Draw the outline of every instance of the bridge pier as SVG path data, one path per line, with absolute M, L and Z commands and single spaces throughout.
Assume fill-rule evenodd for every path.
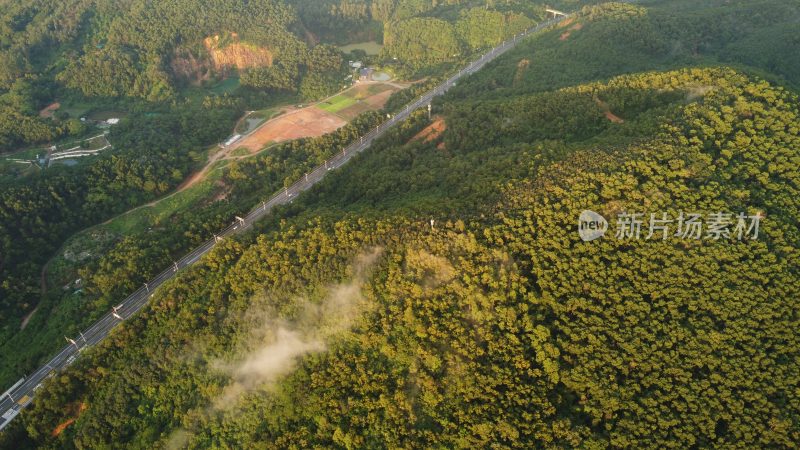
M 546 6 L 545 9 L 546 13 L 546 17 L 550 18 L 567 17 L 567 14 L 563 12 L 554 9 Z

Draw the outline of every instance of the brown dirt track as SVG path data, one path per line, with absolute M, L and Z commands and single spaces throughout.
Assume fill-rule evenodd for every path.
M 233 147 L 245 147 L 252 152 L 260 151 L 266 143 L 271 142 L 276 143 L 294 139 L 309 137 L 317 137 L 331 132 L 345 125 L 347 121 L 313 106 L 289 112 L 267 122 L 251 134 L 247 136 Z

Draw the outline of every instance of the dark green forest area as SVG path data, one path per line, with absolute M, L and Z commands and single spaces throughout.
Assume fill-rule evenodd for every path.
M 13 150 L 25 145 L 48 142 L 71 134 L 70 117 L 41 118 L 35 113 L 54 100 L 101 102 L 112 99 L 121 106 L 136 101 L 155 103 L 170 102 L 183 95 L 190 77 L 205 80 L 207 87 L 230 75 L 231 67 L 213 67 L 203 39 L 220 37 L 219 49 L 239 42 L 267 53 L 269 63 L 243 68 L 239 74 L 243 92 L 253 96 L 253 90 L 274 94 L 292 92 L 311 101 L 338 90 L 346 73 L 343 56 L 333 44 L 368 39 L 389 42 L 384 60 L 398 64 L 397 71 L 408 72 L 445 62 L 457 62 L 469 56 L 471 50 L 490 47 L 544 17 L 543 2 L 512 1 L 488 7 L 485 2 L 472 0 L 427 1 L 407 0 L 310 1 L 258 0 L 253 1 L 223 0 L 198 5 L 194 0 L 152 2 L 145 0 L 70 0 L 59 2 L 44 0 L 6 1 L 0 15 L 0 152 Z M 580 3 L 563 2 L 566 8 Z
M 155 117 L 133 116 L 111 132 L 109 140 L 123 150 L 100 157 L 84 167 L 55 166 L 19 185 L 10 182 L 0 190 L 0 235 L 2 239 L 2 258 L 0 266 L 3 281 L 0 285 L 0 319 L 2 342 L 6 344 L 16 330 L 20 311 L 30 311 L 42 296 L 39 282 L 42 266 L 69 235 L 79 229 L 99 222 L 166 193 L 179 184 L 197 166 L 197 152 L 210 142 L 217 141 L 228 133 L 241 108 L 217 103 L 204 108 L 186 108 Z M 206 125 L 199 129 L 196 120 L 208 121 Z M 12 367 L 4 365 L 4 372 Z
M 243 111 L 290 101 L 319 99 L 341 88 L 345 55 L 326 42 L 310 39 L 302 32 L 304 22 L 312 23 L 312 8 L 270 0 L 243 3 L 227 0 L 196 8 L 196 2 L 181 0 L 167 2 L 70 0 L 66 2 L 14 1 L 0 12 L 0 148 L 0 152 L 18 150 L 31 144 L 48 145 L 86 136 L 98 131 L 82 121 L 83 117 L 65 107 L 49 118 L 40 117 L 38 111 L 57 99 L 66 105 L 88 105 L 89 111 L 125 111 L 125 120 L 108 135 L 114 152 L 74 167 L 56 166 L 22 176 L 3 174 L 0 179 L 0 353 L 5 363 L 0 369 L 0 380 L 11 383 L 54 348 L 53 337 L 84 324 L 109 302 L 89 298 L 83 306 L 52 309 L 62 303 L 63 292 L 43 293 L 45 265 L 69 235 L 169 193 L 202 164 L 209 146 L 224 140 Z M 214 83 L 192 87 L 171 68 L 176 57 L 188 54 L 202 60 L 204 38 L 217 34 L 230 41 L 234 32 L 243 43 L 270 51 L 273 64 L 245 69 L 239 75 L 240 87 L 225 95 L 215 92 Z M 152 250 L 143 250 L 144 267 L 154 267 L 168 256 L 184 250 L 198 238 L 184 239 L 180 230 L 214 218 L 202 228 L 209 231 L 249 204 L 241 200 L 190 217 L 172 219 L 182 225 L 168 232 L 165 241 L 182 243 L 164 246 L 156 259 Z M 276 150 L 282 170 L 266 174 L 271 183 L 255 183 L 262 188 L 276 186 L 315 160 L 311 156 L 333 152 L 333 147 L 313 147 L 302 151 Z M 59 312 L 53 319 L 36 318 L 47 330 L 35 336 L 18 332 L 22 319 L 39 305 L 42 315 Z M 103 295 L 105 299 L 128 292 L 132 282 L 121 282 Z M 148 236 L 128 236 L 122 245 L 127 250 L 142 243 L 154 240 Z M 386 109 L 398 107 L 408 95 L 428 85 L 423 84 L 393 99 Z M 248 181 L 240 177 L 230 181 L 239 190 L 248 188 Z M 405 15 L 431 13 L 431 8 L 411 9 Z M 152 271 L 142 269 L 135 277 L 136 283 Z M 479 36 L 482 31 L 466 26 L 465 31 Z M 473 3 L 455 4 L 450 7 L 474 8 Z M 404 2 L 384 2 L 394 10 Z M 20 352 L 19 343 L 35 341 Z M 365 117 L 359 123 L 375 122 L 376 117 Z
M 793 448 L 800 439 L 800 348 L 796 300 L 799 296 L 800 130 L 795 23 L 800 16 L 798 1 L 674 1 L 588 6 L 569 23 L 530 39 L 435 101 L 434 113 L 447 129 L 430 140 L 413 138 L 431 123 L 423 111 L 242 238 L 228 240 L 157 293 L 149 307 L 43 387 L 31 407 L 0 438 L 1 448 L 709 448 Z M 247 101 L 237 94 L 185 113 L 220 125 L 197 134 L 184 118 L 170 122 L 140 114 L 113 130 L 111 140 L 126 151 L 95 161 L 78 183 L 67 168 L 4 195 L 8 205 L 43 205 L 32 221 L 7 228 L 7 245 L 57 246 L 59 239 L 46 233 L 53 213 L 64 216 L 64 229 L 87 225 L 174 188 L 192 167 L 196 150 L 224 135 Z M 330 136 L 289 143 L 225 169 L 223 181 L 234 188 L 225 200 L 173 216 L 158 232 L 128 236 L 81 272 L 86 281 L 86 300 L 71 313 L 77 323 L 99 313 L 239 212 L 295 179 L 381 120 L 378 113 L 364 116 Z M 404 61 L 412 71 L 447 63 L 449 51 L 493 45 L 497 35 L 470 36 L 459 23 L 495 23 L 469 3 L 321 2 L 357 23 L 385 20 L 386 37 L 402 28 L 426 41 L 423 24 L 444 29 L 434 47 L 384 43 L 419 56 Z M 579 240 L 576 219 L 587 208 L 613 218 L 622 212 L 740 211 L 764 216 L 758 240 Z M 297 5 L 300 22 L 334 42 L 344 30 Z M 539 8 L 497 4 L 504 26 L 538 18 Z M 156 131 L 141 138 L 142 123 Z M 13 369 L 36 365 L 34 356 Z M 401 91 L 388 108 L 411 94 Z M 164 133 L 184 138 L 164 142 Z M 9 212 L 8 221 L 28 216 Z
M 25 431 L 39 444 L 85 448 L 109 445 L 139 448 L 178 442 L 197 448 L 218 446 L 481 447 L 494 443 L 507 447 L 560 446 L 687 448 L 729 444 L 787 447 L 798 439 L 797 358 L 797 250 L 798 113 L 796 95 L 724 68 L 631 75 L 545 94 L 518 98 L 498 111 L 508 117 L 556 99 L 576 105 L 595 96 L 613 104 L 626 104 L 624 127 L 607 121 L 593 102 L 583 102 L 586 117 L 599 117 L 569 139 L 532 138 L 526 129 L 509 129 L 495 147 L 436 150 L 436 143 L 396 145 L 385 142 L 295 207 L 297 218 L 261 235 L 222 245 L 199 266 L 162 290 L 149 309 L 46 388 L 25 418 Z M 584 207 L 604 212 L 646 208 L 669 210 L 758 210 L 768 217 L 758 241 L 613 241 L 580 244 L 574 221 Z M 471 190 L 497 185 L 498 201 L 485 203 L 478 192 L 471 197 L 484 207 L 405 213 L 403 208 L 377 216 L 305 209 L 343 199 L 339 183 L 352 187 L 348 197 L 385 198 L 393 173 L 432 174 L 405 188 L 394 200 L 439 192 L 463 201 Z M 230 369 L 283 335 L 261 329 L 263 318 L 298 335 L 300 344 L 324 339 L 326 351 L 305 350 L 295 367 L 277 382 L 265 374 L 255 386 Z M 340 330 L 325 313 L 309 314 L 307 304 L 324 306 L 333 299 L 350 302 L 351 326 Z M 446 146 L 474 122 L 470 107 L 447 114 L 452 126 L 442 139 Z M 85 403 L 77 421 L 55 440 L 48 433 Z M 536 123 L 558 123 L 574 115 L 575 111 L 540 115 Z M 718 89 L 690 101 L 694 88 L 706 84 Z M 378 255 L 367 270 L 355 262 L 364 253 Z M 642 90 L 670 93 L 654 103 Z M 463 174 L 438 181 L 434 175 L 440 171 Z M 434 229 L 418 216 L 439 219 Z M 413 127 L 396 137 L 414 135 Z

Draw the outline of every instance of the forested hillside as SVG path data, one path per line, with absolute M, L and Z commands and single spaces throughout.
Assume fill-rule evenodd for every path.
M 472 50 L 493 45 L 545 16 L 542 2 L 513 1 L 491 6 L 476 0 L 451 0 L 447 2 L 407 0 L 312 1 L 308 0 L 222 0 L 198 4 L 195 0 L 150 1 L 146 0 L 69 0 L 61 3 L 42 0 L 7 0 L 0 14 L 0 152 L 18 149 L 29 144 L 50 142 L 69 134 L 68 117 L 41 118 L 35 113 L 56 100 L 89 103 L 113 101 L 124 106 L 136 101 L 155 103 L 173 102 L 193 86 L 208 90 L 221 80 L 238 78 L 243 88 L 275 94 L 299 94 L 305 100 L 319 99 L 341 88 L 346 72 L 342 53 L 333 44 L 369 39 L 383 42 L 386 28 L 387 53 L 375 61 L 399 64 L 398 71 L 420 69 L 446 61 L 453 62 L 467 58 Z M 567 7 L 581 2 L 563 2 Z
M 457 86 L 435 104 L 433 121 L 424 110 L 243 238 L 226 240 L 201 262 L 158 291 L 149 307 L 39 390 L 35 402 L 0 437 L 1 448 L 640 448 L 793 448 L 800 439 L 798 314 L 800 250 L 800 112 L 795 69 L 800 63 L 792 26 L 799 16 L 797 1 L 674 1 L 589 6 L 567 24 L 534 37 Z M 128 236 L 81 270 L 87 296 L 68 311 L 75 320 L 99 314 L 170 261 L 172 253 L 207 237 L 226 218 L 296 178 L 380 120 L 373 113 L 327 137 L 289 143 L 226 168 L 221 183 L 231 187 L 226 199 L 175 215 L 155 229 Z M 191 159 L 192 139 L 171 151 L 153 135 L 141 143 L 131 126 L 142 123 L 186 133 L 180 120 L 166 125 L 144 114 L 114 131 L 113 139 L 135 154 L 99 161 L 84 185 L 73 188 L 97 216 L 117 206 L 112 198 L 144 199 L 173 185 Z M 492 45 L 494 34 L 470 35 L 460 23 L 506 23 L 468 3 L 352 2 L 319 2 L 344 17 L 393 28 L 424 37 L 422 23 L 448 30 L 434 47 L 416 47 L 420 67 L 446 63 L 449 50 Z M 728 213 L 760 218 L 758 236 L 689 237 L 660 232 L 650 239 L 624 239 L 616 237 L 613 221 L 629 213 L 678 215 Z M 612 222 L 605 238 L 584 243 L 578 235 L 578 218 L 583 210 L 597 211 Z M 32 229 L 52 210 L 75 221 L 43 178 Z M 242 106 L 219 99 L 202 110 L 221 123 Z M 491 11 L 535 19 L 537 10 L 512 1 Z M 31 239 L 16 227 L 8 227 L 8 248 Z M 298 25 L 313 30 L 312 11 L 297 7 Z M 340 31 L 333 22 L 320 27 L 332 42 Z M 18 338 L 0 347 L 2 356 L 25 343 Z M 207 140 L 222 130 L 208 129 L 194 139 Z
M 46 286 L 43 267 L 66 238 L 75 232 L 161 196 L 175 188 L 202 162 L 207 147 L 224 139 L 244 110 L 296 100 L 317 100 L 341 88 L 344 78 L 344 56 L 337 48 L 302 32 L 308 5 L 286 3 L 281 0 L 246 2 L 228 0 L 197 5 L 195 1 L 152 2 L 135 0 L 123 2 L 74 0 L 64 3 L 24 0 L 7 2 L 0 14 L 0 89 L 0 152 L 22 149 L 31 144 L 40 144 L 39 153 L 44 154 L 46 146 L 98 132 L 85 122 L 85 111 L 108 111 L 130 115 L 109 136 L 114 153 L 79 167 L 55 167 L 23 177 L 0 177 L 0 277 L 0 336 L 10 351 L 21 320 L 41 303 Z M 238 78 L 241 86 L 229 95 L 214 91 L 217 80 Z M 0 371 L 0 380 L 24 370 L 9 358 Z M 39 113 L 47 105 L 56 105 L 56 112 L 49 117 Z M 25 368 L 33 363 L 33 355 L 23 356 Z M 465 8 L 472 5 L 453 3 L 452 8 Z M 393 1 L 391 11 L 403 2 Z
M 554 110 L 503 130 L 492 148 L 459 146 L 459 134 L 483 113 L 464 105 L 445 115 L 450 127 L 438 142 L 381 145 L 304 202 L 306 208 L 359 197 L 363 208 L 372 200 L 396 205 L 379 218 L 307 213 L 265 235 L 223 245 L 201 264 L 158 294 L 151 308 L 44 390 L 25 419 L 28 436 L 40 444 L 77 447 L 170 445 L 251 447 L 262 441 L 278 446 L 405 447 L 480 447 L 493 443 L 522 448 L 538 445 L 684 448 L 709 445 L 788 446 L 798 440 L 798 400 L 793 387 L 798 381 L 795 299 L 800 292 L 796 225 L 800 121 L 796 95 L 725 68 L 631 75 L 490 106 L 501 119 L 549 102 L 572 104 L 570 111 Z M 614 241 L 580 243 L 575 226 L 578 213 L 587 207 L 611 217 L 621 210 L 762 211 L 765 217 L 758 239 Z M 557 124 L 579 112 L 599 120 L 565 139 L 531 133 L 539 125 Z M 431 202 L 412 213 L 401 203 L 436 194 L 464 202 L 443 210 Z M 616 106 L 627 122 L 618 125 L 605 119 L 594 97 Z M 397 172 L 414 181 L 393 194 L 386 191 Z M 50 432 L 74 413 L 79 419 L 55 439 Z M 391 140 L 407 139 L 417 132 L 413 126 Z M 698 85 L 716 88 L 696 98 Z M 484 200 L 487 192 L 495 191 L 497 201 Z M 664 93 L 654 101 L 648 93 Z
M 85 167 L 56 166 L 20 185 L 6 181 L 0 194 L 0 271 L 3 281 L 0 285 L 0 324 L 31 308 L 30 303 L 39 297 L 39 275 L 42 265 L 70 234 L 80 228 L 96 223 L 167 192 L 176 186 L 190 173 L 203 146 L 218 140 L 227 134 L 240 110 L 239 106 L 216 103 L 196 109 L 188 105 L 167 115 L 149 118 L 143 115 L 135 115 L 113 130 L 109 139 L 122 150 L 100 158 Z M 196 120 L 208 121 L 202 128 L 195 125 Z
M 584 10 L 570 36 L 562 40 L 564 28 L 541 35 L 462 84 L 436 106 L 437 134 L 423 112 L 245 238 L 225 242 L 194 268 L 158 292 L 150 308 L 43 388 L 23 419 L 1 438 L 8 447 L 127 448 L 289 447 L 386 448 L 578 447 L 609 448 L 791 447 L 800 440 L 800 412 L 796 299 L 800 293 L 797 216 L 800 212 L 800 120 L 797 94 L 746 69 L 714 67 L 624 73 L 627 40 L 607 49 L 607 63 L 593 72 L 566 72 L 551 90 L 524 70 L 554 79 L 562 67 L 537 66 L 537 53 L 582 51 L 581 33 L 590 36 L 667 10 L 612 5 Z M 757 237 L 618 239 L 612 233 L 598 241 L 582 242 L 577 231 L 578 215 L 588 208 L 612 219 L 623 213 L 740 212 L 762 218 Z M 281 181 L 278 155 L 236 166 L 225 177 L 241 186 L 231 200 L 244 199 Z M 131 276 L 102 263 L 88 279 L 93 287 Z M 122 260 L 139 246 L 132 242 L 108 258 Z M 653 67 L 687 62 L 678 53 L 674 60 L 655 58 Z M 685 23 L 680 2 L 675 2 L 675 23 Z
M 800 36 L 792 32 L 800 18 L 800 2 L 794 0 L 782 2 L 771 1 L 672 0 L 667 2 L 651 1 L 639 2 L 647 7 L 620 3 L 589 8 L 584 15 L 552 32 L 546 47 L 533 40 L 516 47 L 512 56 L 501 60 L 471 79 L 459 92 L 474 98 L 485 91 L 487 98 L 548 90 L 591 79 L 606 78 L 614 75 L 658 68 L 663 69 L 682 66 L 732 65 L 750 70 L 759 69 L 758 75 L 797 89 L 800 85 L 800 60 L 794 56 L 800 43 Z

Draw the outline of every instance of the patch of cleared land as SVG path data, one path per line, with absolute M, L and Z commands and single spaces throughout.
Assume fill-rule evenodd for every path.
M 322 102 L 317 105 L 322 110 L 332 113 L 336 113 L 356 103 L 356 99 L 348 95 L 340 94 Z
M 56 102 L 49 105 L 43 109 L 39 111 L 39 116 L 43 118 L 48 118 L 53 117 L 54 113 L 61 107 L 60 103 Z
M 374 41 L 370 41 L 366 42 L 350 44 L 345 46 L 338 47 L 343 53 L 348 53 L 354 50 L 362 50 L 368 55 L 376 55 L 380 53 L 383 47 L 382 45 Z
M 103 223 L 75 234 L 43 269 L 42 280 L 44 288 L 59 288 L 66 283 L 74 281 L 78 275 L 78 269 L 93 259 L 100 257 L 122 236 L 143 232 L 148 229 L 169 226 L 170 219 L 175 213 L 225 199 L 231 189 L 222 182 L 222 168 L 234 160 L 251 157 L 269 145 L 293 139 L 318 136 L 334 131 L 348 122 L 346 118 L 358 108 L 365 110 L 382 108 L 390 94 L 407 86 L 402 84 L 386 83 L 362 83 L 337 96 L 340 106 L 350 104 L 335 115 L 314 106 L 298 109 L 292 107 L 272 108 L 254 112 L 242 119 L 237 127 L 253 129 L 253 122 L 245 122 L 249 118 L 265 122 L 235 145 L 223 149 L 214 146 L 197 157 L 207 160 L 202 169 L 186 179 L 175 191 L 160 199 L 130 210 Z M 55 432 L 60 432 L 69 425 L 69 421 L 62 424 Z M 23 153 L 27 156 L 36 153 L 33 148 Z M 58 307 L 72 307 L 73 303 L 65 302 Z M 0 156 L 0 166 L 6 162 Z M 54 309 L 53 315 L 62 313 Z
M 123 118 L 128 116 L 128 112 L 111 110 L 103 111 L 94 111 L 89 114 L 87 118 L 91 120 L 104 121 L 113 118 Z
M 608 120 L 614 123 L 624 123 L 623 119 L 613 113 L 610 109 L 609 105 L 605 102 L 598 98 L 595 98 L 595 101 L 602 111 Z
M 442 117 L 436 116 L 430 125 L 421 131 L 410 140 L 412 141 L 423 140 L 425 143 L 433 141 L 439 138 L 446 129 L 447 128 L 446 123 Z
M 232 146 L 222 149 L 215 146 L 209 150 L 207 160 L 203 169 L 190 176 L 172 193 L 160 199 L 133 209 L 97 226 L 75 234 L 60 251 L 46 270 L 47 276 L 57 283 L 63 283 L 77 276 L 76 268 L 85 262 L 84 258 L 95 257 L 105 251 L 105 247 L 113 243 L 117 237 L 144 231 L 150 227 L 168 226 L 170 217 L 176 212 L 226 198 L 229 188 L 221 182 L 222 168 L 232 160 L 251 157 L 267 146 L 292 139 L 318 136 L 334 131 L 347 123 L 346 117 L 356 108 L 366 110 L 382 108 L 391 93 L 401 89 L 404 85 L 389 83 L 362 83 L 331 98 L 338 107 L 344 107 L 334 114 L 314 106 L 298 109 L 292 107 L 272 108 L 254 112 L 243 118 L 237 125 L 237 129 L 253 129 L 253 122 L 247 123 L 248 118 L 266 122 Z
M 286 110 L 283 114 L 266 122 L 259 128 L 234 145 L 236 147 L 243 147 L 252 152 L 256 152 L 268 145 L 294 139 L 309 137 L 317 137 L 334 131 L 362 113 L 368 111 L 382 108 L 392 93 L 402 88 L 402 86 L 388 83 L 361 83 L 341 93 L 306 108 Z
M 239 77 L 228 77 L 211 87 L 211 91 L 219 95 L 232 92 L 238 88 L 240 84 L 240 80 Z
M 270 142 L 276 143 L 296 139 L 308 137 L 317 137 L 334 131 L 347 123 L 344 119 L 314 106 L 301 109 L 293 110 L 267 122 L 255 131 L 238 142 L 235 146 L 247 148 L 252 152 L 257 152 Z
M 52 430 L 51 435 L 52 437 L 56 437 L 60 435 L 68 426 L 75 422 L 79 415 L 89 407 L 85 402 L 80 402 L 78 405 L 74 404 L 69 406 L 69 413 L 73 416 L 61 423 Z
M 521 59 L 517 66 L 517 70 L 514 77 L 513 81 L 513 85 L 516 86 L 522 81 L 524 75 L 528 68 L 530 64 L 530 59 Z
M 572 26 L 565 32 L 560 35 L 559 40 L 563 41 L 569 38 L 573 31 L 578 31 L 582 29 L 583 28 L 583 24 L 579 23 L 577 23 Z

